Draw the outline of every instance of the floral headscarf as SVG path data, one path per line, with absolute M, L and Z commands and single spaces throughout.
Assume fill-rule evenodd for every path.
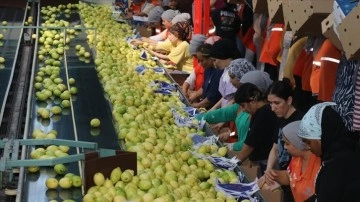
M 169 32 L 173 34 L 174 36 L 183 41 L 187 41 L 190 40 L 191 36 L 190 24 L 187 22 L 179 22 L 175 24 L 170 28 Z

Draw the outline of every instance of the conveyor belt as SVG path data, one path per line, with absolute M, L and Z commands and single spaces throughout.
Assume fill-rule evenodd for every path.
M 0 8 L 0 22 L 4 21 L 4 20 L 8 22 L 8 27 L 0 27 L 0 32 L 5 37 L 1 41 L 4 46 L 0 46 L 0 56 L 5 58 L 5 62 L 0 68 L 0 127 L 5 121 L 5 124 L 7 120 L 2 121 L 2 119 L 6 118 L 6 114 L 4 118 L 4 112 L 5 113 L 11 113 L 7 111 L 5 105 L 8 98 L 9 91 L 13 76 L 15 67 L 15 59 L 20 41 L 21 37 L 21 29 L 17 28 L 11 28 L 11 26 L 18 26 L 22 24 L 24 17 L 25 9 L 9 8 Z M 1 131 L 0 134 L 1 136 L 6 131 Z
M 75 78 L 76 82 L 75 86 L 78 88 L 78 94 L 72 97 L 72 110 L 65 111 L 56 122 L 51 118 L 49 123 L 41 123 L 36 117 L 36 109 L 44 103 L 34 102 L 32 106 L 31 113 L 29 133 L 35 129 L 39 128 L 48 131 L 53 129 L 58 132 L 58 138 L 63 139 L 84 141 L 97 142 L 100 148 L 120 149 L 116 133 L 113 124 L 111 111 L 109 103 L 105 98 L 103 90 L 98 78 L 93 61 L 86 63 L 80 60 L 76 55 L 75 46 L 79 44 L 85 47 L 90 51 L 86 41 L 86 34 L 82 33 L 70 42 L 70 49 L 65 53 L 67 58 L 63 61 L 66 62 L 67 70 L 63 67 L 61 71 L 61 78 L 67 82 L 67 76 Z M 60 190 L 48 190 L 45 186 L 45 180 L 49 177 L 56 176 L 52 168 L 41 169 L 39 174 L 31 174 L 27 173 L 24 179 L 24 185 L 22 199 L 21 201 L 36 201 L 41 202 L 41 201 L 73 199 L 81 202 L 82 194 L 80 189 Z M 90 120 L 95 117 L 101 119 L 101 126 L 99 131 L 90 128 Z M 72 163 L 68 165 L 68 172 L 79 174 L 82 169 L 78 163 Z M 79 22 L 80 19 L 77 13 L 72 13 L 70 19 L 65 19 L 71 22 Z M 76 154 L 78 151 L 73 147 L 68 154 Z
M 78 139 L 81 141 L 86 141 L 97 142 L 100 148 L 120 149 L 112 118 L 112 114 L 108 100 L 105 99 L 105 94 L 96 72 L 92 58 L 89 64 L 79 60 L 78 56 L 76 56 L 75 46 L 79 44 L 87 49 L 90 53 L 91 51 L 86 42 L 86 34 L 83 32 L 70 42 L 70 48 L 66 53 L 67 64 L 69 77 L 75 78 L 76 82 L 75 86 L 78 88 L 78 93 L 76 97 L 76 101 L 73 103 Z M 99 118 L 101 121 L 101 126 L 100 131 L 91 130 L 90 125 L 90 120 L 93 118 Z M 74 18 L 72 21 L 78 19 Z

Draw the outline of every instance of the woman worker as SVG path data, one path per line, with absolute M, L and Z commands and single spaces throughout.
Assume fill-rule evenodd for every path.
M 163 64 L 168 65 L 174 66 L 176 70 L 183 71 L 189 73 L 193 70 L 193 62 L 189 50 L 189 43 L 187 42 L 191 37 L 191 33 L 190 26 L 188 22 L 179 22 L 170 27 L 169 34 L 168 38 L 171 43 L 166 45 L 165 44 L 160 47 L 157 44 L 157 48 L 158 48 L 166 51 L 170 53 L 167 55 L 160 53 L 154 51 L 150 49 L 146 49 L 149 53 L 159 58 Z
M 243 146 L 249 130 L 250 118 L 249 113 L 245 112 L 238 102 L 241 95 L 240 94 L 244 91 L 239 88 L 235 94 L 235 103 L 226 107 L 204 113 L 197 116 L 196 119 L 200 119 L 204 118 L 208 123 L 216 123 L 221 122 L 234 121 L 238 138 L 237 142 L 228 145 L 229 150 L 240 151 L 242 150 Z M 258 86 L 263 86 L 270 82 L 264 80 L 262 74 L 258 74 L 259 77 L 252 77 L 251 82 L 257 82 L 257 80 L 261 80 L 266 82 L 258 82 Z M 220 134 L 220 140 L 226 141 L 229 136 L 229 132 Z M 247 75 L 245 73 L 244 77 Z M 245 84 L 248 85 L 249 83 Z
M 271 187 L 275 182 L 281 185 L 289 185 L 295 202 L 301 202 L 305 201 L 311 197 L 315 192 L 315 179 L 320 167 L 321 160 L 309 150 L 308 146 L 304 143 L 303 143 L 301 138 L 297 136 L 299 129 L 301 121 L 295 121 L 286 125 L 282 130 L 282 136 L 284 143 L 284 147 L 291 156 L 291 160 L 288 166 L 287 170 L 271 170 L 275 175 L 267 176 L 269 175 L 264 175 L 265 178 L 260 178 L 260 182 L 261 181 Z
M 295 108 L 293 104 L 294 103 L 293 96 L 293 89 L 289 79 L 284 78 L 282 81 L 276 81 L 269 87 L 268 92 L 268 100 L 270 104 L 272 110 L 278 118 L 276 125 L 276 128 L 273 132 L 273 145 L 268 157 L 267 168 L 265 172 L 268 178 L 273 178 L 275 173 L 271 171 L 274 169 L 286 171 L 290 162 L 291 158 L 289 154 L 284 148 L 284 143 L 282 135 L 282 129 L 289 123 L 295 121 L 301 120 L 303 116 L 303 113 Z M 289 202 L 294 201 L 291 191 L 290 186 L 282 186 L 283 191 L 284 195 L 284 200 Z
M 245 140 L 241 151 L 236 153 L 237 158 L 242 162 L 248 158 L 251 162 L 259 165 L 261 173 L 265 171 L 267 163 L 268 155 L 272 147 L 273 142 L 272 141 L 273 131 L 275 130 L 276 124 L 277 119 L 274 113 L 272 112 L 271 107 L 266 101 L 266 97 L 254 84 L 248 83 L 243 83 L 239 88 L 236 94 L 235 98 L 235 102 L 239 104 L 244 110 L 251 115 L 251 118 L 248 133 Z
M 327 202 L 334 202 L 357 201 L 359 200 L 360 174 L 359 176 L 360 164 L 360 149 L 358 143 L 358 134 L 354 134 L 346 131 L 344 124 L 340 115 L 330 106 L 337 104 L 330 102 L 326 102 L 324 103 L 316 104 L 306 113 L 301 122 L 298 135 L 310 149 L 312 153 L 321 158 L 321 167 L 318 173 L 315 184 L 315 195 L 308 201 Z
M 204 108 L 209 109 L 221 99 L 221 95 L 218 90 L 219 82 L 221 76 L 224 70 L 216 69 L 209 55 L 210 51 L 212 45 L 208 44 L 204 44 L 197 48 L 196 54 L 200 64 L 201 64 L 204 69 L 204 81 L 201 89 L 193 92 L 195 93 L 190 94 L 189 100 L 191 103 L 192 107 L 197 108 Z
M 146 42 L 150 45 L 152 45 L 155 47 L 158 42 L 166 40 L 169 34 L 169 30 L 172 25 L 171 21 L 175 16 L 180 14 L 181 13 L 177 10 L 170 10 L 172 9 L 164 11 L 161 15 L 162 23 L 165 28 L 162 32 L 156 35 L 152 36 L 148 37 L 150 38 L 144 37 L 143 38 L 142 36 L 141 41 L 136 41 L 135 44 L 140 44 Z

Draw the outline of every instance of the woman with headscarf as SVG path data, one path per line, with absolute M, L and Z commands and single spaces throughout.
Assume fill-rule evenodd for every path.
M 232 41 L 228 39 L 221 39 L 214 43 L 209 56 L 213 58 L 214 64 L 218 69 L 225 69 L 221 77 L 219 84 L 219 91 L 223 97 L 209 110 L 214 110 L 220 108 L 230 105 L 234 102 L 233 98 L 237 88 L 232 84 L 231 79 L 229 73 L 228 73 L 230 69 L 237 72 L 239 77 L 250 71 L 256 70 L 255 69 L 252 64 L 246 60 L 242 58 L 237 58 L 238 51 Z M 225 123 L 219 123 L 212 126 L 212 129 L 220 133 L 224 130 Z M 230 127 L 231 129 L 231 122 Z
M 161 5 L 158 5 L 156 6 L 150 11 L 148 15 L 148 19 L 147 23 L 148 27 L 150 27 L 155 28 L 160 26 L 161 22 L 161 16 L 164 12 L 164 10 Z
M 122 19 L 128 20 L 133 19 L 133 16 L 138 16 L 147 17 L 150 11 L 156 6 L 163 3 L 162 2 L 161 0 L 135 0 L 131 3 L 134 4 L 130 7 L 134 7 L 133 9 L 129 9 L 130 13 L 129 11 L 126 16 Z M 134 12 L 134 8 L 138 11 Z M 139 8 L 140 6 L 140 10 Z
M 132 41 L 133 44 L 138 45 L 145 43 L 145 42 L 154 47 L 156 47 L 156 46 L 159 41 L 163 41 L 166 40 L 169 34 L 169 30 L 172 25 L 171 21 L 175 16 L 180 14 L 181 13 L 177 10 L 170 10 L 172 9 L 164 11 L 161 15 L 162 23 L 162 24 L 165 28 L 162 32 L 156 35 L 152 36 L 148 37 L 150 38 L 145 37 L 141 37 L 141 40 L 136 40 Z
M 197 56 L 197 51 L 198 47 L 204 44 L 208 44 L 212 45 L 208 47 L 211 47 L 218 39 L 219 41 L 219 37 L 216 38 L 212 37 L 206 38 L 206 35 L 196 34 L 191 38 L 190 43 L 190 53 L 193 57 L 194 70 L 193 71 L 186 79 L 183 84 L 182 87 L 183 92 L 187 98 L 191 100 L 190 96 L 194 97 L 193 96 L 192 94 L 196 94 L 202 87 L 204 80 L 204 69 L 200 63 L 199 62 Z M 210 57 L 209 59 L 212 61 Z
M 189 43 L 187 42 L 191 37 L 191 30 L 190 26 L 188 22 L 179 22 L 170 27 L 169 34 L 168 38 L 172 46 L 163 46 L 159 49 L 161 49 L 166 51 L 170 53 L 167 55 L 153 51 L 154 50 L 147 49 L 149 53 L 159 58 L 162 63 L 166 65 L 170 65 L 171 67 L 175 67 L 175 70 L 183 71 L 189 73 L 193 70 L 193 62 L 189 50 Z M 158 43 L 157 48 L 159 48 Z
M 206 36 L 201 34 L 195 34 L 197 35 L 193 35 L 190 41 L 190 46 L 189 51 L 193 58 L 193 61 L 194 69 L 186 79 L 182 85 L 182 90 L 184 94 L 188 99 L 191 92 L 198 91 L 202 87 L 204 79 L 204 69 L 199 62 L 199 60 L 197 57 L 197 49 L 204 44 L 205 40 L 206 40 Z
M 229 71 L 230 82 L 237 88 L 239 88 L 242 83 L 252 83 L 256 85 L 263 93 L 267 93 L 266 92 L 268 88 L 273 82 L 270 78 L 269 74 L 265 72 L 257 70 L 246 72 L 248 73 L 243 74 L 235 69 L 236 68 L 230 68 Z M 253 64 L 249 63 L 252 67 L 251 68 L 252 70 Z
M 221 77 L 219 84 L 219 91 L 222 95 L 222 99 L 212 108 L 212 110 L 229 105 L 232 101 L 234 94 L 237 89 L 231 84 L 230 79 L 228 74 L 229 66 L 232 65 L 239 67 L 242 67 L 237 63 L 245 63 L 244 59 L 240 60 L 235 59 L 238 58 L 239 54 L 234 43 L 228 39 L 220 39 L 214 43 L 211 49 L 210 53 L 210 57 L 213 59 L 215 67 L 219 69 L 224 69 L 223 75 Z M 250 69 L 253 70 L 255 69 Z
M 213 62 L 210 57 L 209 54 L 212 45 L 208 44 L 204 44 L 197 48 L 196 54 L 199 62 L 204 70 L 204 81 L 201 89 L 193 92 L 195 93 L 190 93 L 189 100 L 191 103 L 192 107 L 197 108 L 204 108 L 209 109 L 221 99 L 221 95 L 218 90 L 219 82 L 221 76 L 224 70 L 216 69 L 214 66 Z
M 250 117 L 249 113 L 245 112 L 245 111 L 235 99 L 235 103 L 226 107 L 204 113 L 197 116 L 196 118 L 200 120 L 200 119 L 204 118 L 207 122 L 211 124 L 215 124 L 221 122 L 225 122 L 234 121 L 235 124 L 237 137 L 238 137 L 236 142 L 227 144 L 228 149 L 235 151 L 240 151 L 242 148 L 248 132 L 249 128 L 250 121 Z M 260 77 L 255 76 L 248 80 L 249 83 L 253 83 L 259 86 L 263 86 L 270 85 L 268 81 L 261 79 L 263 75 L 261 74 L 256 74 Z M 230 132 L 229 130 L 220 134 L 220 139 L 226 142 L 230 136 Z M 235 92 L 235 97 L 239 97 L 237 95 L 240 91 Z
M 331 106 L 337 105 L 335 103 L 329 102 L 325 102 L 323 103 L 317 104 L 310 108 L 301 121 L 300 128 L 298 135 L 310 149 L 312 153 L 321 158 L 321 167 L 317 176 L 315 186 L 315 194 L 310 201 L 325 202 L 333 202 L 358 201 L 360 186 L 360 177 L 359 173 L 360 167 L 360 149 L 358 143 L 358 135 L 346 131 L 344 124 L 340 116 Z
M 265 188 L 266 186 L 270 188 L 277 184 L 281 185 L 285 185 L 290 186 L 293 198 L 294 198 L 295 202 L 301 202 L 305 201 L 312 196 L 315 192 L 315 179 L 320 167 L 321 159 L 315 155 L 310 151 L 308 147 L 297 134 L 298 133 L 301 121 L 295 121 L 288 124 L 283 128 L 282 133 L 282 139 L 284 142 L 284 147 L 291 156 L 291 161 L 286 170 L 273 170 L 274 174 L 271 178 L 265 180 L 265 176 L 259 179 L 259 186 Z M 284 199 L 285 202 L 289 200 Z
M 232 65 L 229 69 L 228 76 L 229 74 L 231 84 L 238 89 L 242 83 L 251 83 L 255 85 L 264 93 L 266 93 L 267 88 L 271 85 L 273 81 L 270 79 L 269 75 L 265 72 L 256 70 L 252 71 L 248 71 L 247 73 L 243 74 L 243 72 L 238 70 L 240 68 L 233 66 Z M 224 140 L 228 140 L 229 141 L 228 148 L 232 148 L 232 144 L 233 139 L 237 139 L 237 133 L 235 133 L 235 135 L 231 137 L 229 132 L 233 131 L 233 127 L 232 123 L 228 125 L 230 130 L 222 129 L 221 128 L 221 133 L 220 137 Z M 245 62 L 246 63 L 242 63 L 248 68 L 245 67 L 245 69 L 253 69 L 253 65 L 249 62 Z M 244 61 L 246 60 L 240 59 Z
M 181 13 L 177 15 L 171 20 L 172 25 L 173 24 L 175 24 L 179 22 L 189 22 L 189 21 L 191 17 L 189 13 Z

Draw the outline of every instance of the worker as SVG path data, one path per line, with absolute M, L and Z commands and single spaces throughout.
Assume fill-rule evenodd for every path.
M 275 185 L 286 185 L 291 188 L 292 196 L 295 202 L 301 202 L 305 201 L 311 197 L 315 192 L 315 179 L 318 172 L 320 168 L 321 162 L 320 158 L 311 152 L 308 147 L 297 134 L 298 133 L 301 121 L 295 121 L 288 124 L 283 128 L 282 133 L 283 133 L 282 138 L 284 142 L 284 147 L 288 152 L 291 156 L 290 162 L 286 170 L 280 170 L 272 169 L 272 173 L 275 174 L 270 176 L 265 174 L 264 177 L 260 178 L 258 183 L 262 184 L 266 183 L 267 187 L 274 187 L 270 189 L 273 190 Z M 290 201 L 290 200 L 284 198 L 284 201 Z M 263 187 L 262 185 L 259 186 Z
M 162 44 L 157 45 L 156 49 L 162 49 L 170 53 L 166 54 L 160 53 L 150 49 L 146 49 L 149 53 L 159 58 L 161 62 L 167 66 L 170 65 L 172 70 L 178 70 L 178 71 L 190 74 L 193 69 L 193 62 L 189 50 L 189 43 L 187 42 L 191 37 L 191 33 L 190 26 L 188 22 L 178 22 L 171 27 L 169 31 L 169 36 L 168 38 L 170 43 Z
M 210 57 L 210 50 L 212 45 L 208 44 L 204 44 L 197 48 L 196 54 L 200 64 L 205 69 L 204 74 L 204 81 L 201 89 L 197 91 L 193 91 L 189 96 L 189 100 L 194 108 L 202 108 L 209 109 L 221 99 L 221 95 L 218 90 L 219 82 L 221 76 L 223 72 L 223 70 L 215 68 L 213 62 Z
M 199 60 L 197 57 L 197 51 L 198 47 L 202 46 L 206 40 L 206 36 L 200 34 L 196 34 L 191 38 L 190 43 L 190 50 L 189 48 L 190 53 L 193 57 L 194 70 L 191 73 L 187 78 L 182 85 L 182 90 L 184 94 L 188 99 L 190 94 L 190 93 L 194 91 L 197 91 L 202 88 L 203 83 L 204 79 L 204 69 L 199 62 Z
M 277 119 L 274 113 L 272 112 L 271 107 L 268 103 L 265 94 L 260 91 L 254 84 L 248 83 L 244 83 L 239 87 L 238 91 L 235 95 L 235 102 L 239 104 L 243 108 L 245 112 L 249 113 L 251 117 L 249 129 L 241 151 L 236 153 L 237 158 L 242 162 L 248 159 L 252 162 L 250 163 L 260 166 L 260 173 L 263 174 L 266 168 L 268 156 L 273 144 L 272 137 L 273 132 L 276 127 L 276 123 Z

